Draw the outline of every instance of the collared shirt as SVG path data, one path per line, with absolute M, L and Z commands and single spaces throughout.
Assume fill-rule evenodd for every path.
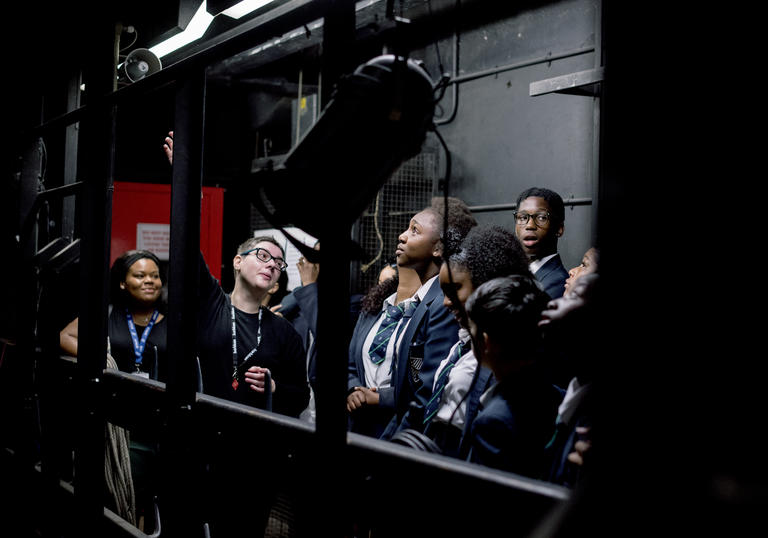
M 586 391 L 585 390 L 588 386 L 588 384 L 581 384 L 575 376 L 569 384 L 562 402 L 561 403 L 558 408 L 558 419 L 568 425 L 571 419 Z
M 486 406 L 489 401 L 494 397 L 497 391 L 499 385 L 499 381 L 494 381 L 482 394 L 479 399 L 480 409 Z
M 558 255 L 556 251 L 555 253 L 548 256 L 544 256 L 544 257 L 537 260 L 533 260 L 528 266 L 531 271 L 531 273 L 535 275 L 538 270 L 546 263 L 551 259 Z
M 543 258 L 532 261 L 529 265 L 529 268 L 532 274 L 535 274 L 546 262 L 558 254 L 554 253 Z
M 448 374 L 448 380 L 443 390 L 440 402 L 440 406 L 434 419 L 443 422 L 451 424 L 459 428 L 463 428 L 465 421 L 467 403 L 465 398 L 471 385 L 478 362 L 471 348 L 466 353 L 462 354 Z M 456 347 L 461 344 L 465 349 L 472 336 L 462 327 L 459 331 L 459 341 L 452 347 L 448 356 L 442 361 L 435 374 L 435 382 L 439 378 L 440 374 L 447 365 L 450 357 Z
M 394 306 L 397 294 L 395 292 L 384 300 L 379 318 L 374 324 L 367 336 L 362 347 L 362 360 L 365 371 L 365 383 L 368 388 L 385 388 L 391 385 L 392 360 L 410 321 L 410 318 L 403 318 L 399 321 L 394 333 L 398 337 L 392 339 L 388 342 L 384 361 L 377 365 L 373 363 L 368 356 L 368 351 L 375 336 L 378 332 L 384 318 L 384 313 L 388 305 Z M 421 286 L 413 296 L 402 302 L 406 303 L 411 302 L 417 298 L 422 301 L 437 276 L 430 279 Z

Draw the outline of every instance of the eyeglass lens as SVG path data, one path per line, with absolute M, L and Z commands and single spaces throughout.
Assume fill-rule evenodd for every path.
M 273 256 L 265 249 L 257 247 L 251 251 L 249 251 L 245 254 L 252 252 L 255 253 L 256 257 L 261 261 L 265 263 L 273 259 L 275 260 L 277 266 L 282 270 L 286 268 L 287 264 L 283 258 Z

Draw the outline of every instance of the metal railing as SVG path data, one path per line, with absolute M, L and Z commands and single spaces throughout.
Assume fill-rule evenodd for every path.
M 335 314 L 346 316 L 350 262 L 342 257 L 320 259 L 326 269 L 320 293 L 320 324 L 318 421 L 316 429 L 301 421 L 196 393 L 195 357 L 196 305 L 189 289 L 196 289 L 205 120 L 205 66 L 323 16 L 325 48 L 340 55 L 340 45 L 355 29 L 347 24 L 354 1 L 291 0 L 192 49 L 188 56 L 150 76 L 113 92 L 110 56 L 97 52 L 86 64 L 88 103 L 24 134 L 32 138 L 79 121 L 82 127 L 80 154 L 88 155 L 81 183 L 61 189 L 61 194 L 76 189 L 83 198 L 81 267 L 80 346 L 77 365 L 65 361 L 58 374 L 69 381 L 54 390 L 50 371 L 41 387 L 73 403 L 71 420 L 75 457 L 73 482 L 59 481 L 48 450 L 42 462 L 41 486 L 61 491 L 44 493 L 43 498 L 60 499 L 63 491 L 70 502 L 58 510 L 66 519 L 49 523 L 60 531 L 101 536 L 143 536 L 103 506 L 104 434 L 107 420 L 124 426 L 153 424 L 163 437 L 163 491 L 169 501 L 161 506 L 162 536 L 202 536 L 208 531 L 189 507 L 199 506 L 198 495 L 211 496 L 217 492 L 202 490 L 201 479 L 210 457 L 208 450 L 222 439 L 236 439 L 238 453 L 259 452 L 267 438 L 271 453 L 290 459 L 286 479 L 301 485 L 305 501 L 295 517 L 308 519 L 319 535 L 343 536 L 357 518 L 378 512 L 392 513 L 392 521 L 381 525 L 383 535 L 396 533 L 407 518 L 410 531 L 455 532 L 462 530 L 481 536 L 503 525 L 506 535 L 523 535 L 570 495 L 563 488 L 346 432 L 345 406 L 347 342 L 331 322 Z M 168 332 L 169 367 L 166 385 L 105 369 L 107 283 L 115 108 L 170 84 L 176 91 L 174 154 L 172 178 Z M 426 484 L 461 502 L 458 509 L 467 516 L 445 521 L 427 516 L 420 524 L 407 516 L 415 511 L 437 514 L 442 502 L 423 493 Z M 343 57 L 325 56 L 326 84 L 346 68 Z M 94 35 L 95 50 L 111 51 L 112 28 L 106 28 Z M 328 239 L 343 234 L 346 223 L 329 223 Z M 61 360 L 44 349 L 40 360 L 48 364 Z M 55 444 L 64 442 L 45 432 L 41 440 Z

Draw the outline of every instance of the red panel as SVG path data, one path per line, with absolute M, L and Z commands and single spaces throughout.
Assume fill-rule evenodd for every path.
M 162 253 L 165 247 L 167 253 L 170 216 L 171 196 L 170 185 L 114 181 L 110 266 L 123 251 L 137 248 L 137 241 L 145 248 L 156 252 L 162 260 L 168 257 Z M 222 245 L 223 211 L 223 189 L 214 187 L 203 187 L 200 239 L 200 248 L 213 276 L 220 280 Z M 138 238 L 139 231 L 143 232 Z

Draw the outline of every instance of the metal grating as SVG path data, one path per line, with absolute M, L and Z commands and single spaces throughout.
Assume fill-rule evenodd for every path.
M 387 261 L 393 257 L 399 236 L 407 227 L 412 216 L 429 204 L 434 191 L 438 172 L 438 152 L 426 147 L 422 152 L 402 164 L 378 192 L 378 202 L 374 199 L 358 221 L 358 241 L 363 250 L 370 257 L 362 262 L 358 273 L 352 275 L 353 281 L 357 281 L 357 288 L 362 294 L 376 282 L 380 270 Z

